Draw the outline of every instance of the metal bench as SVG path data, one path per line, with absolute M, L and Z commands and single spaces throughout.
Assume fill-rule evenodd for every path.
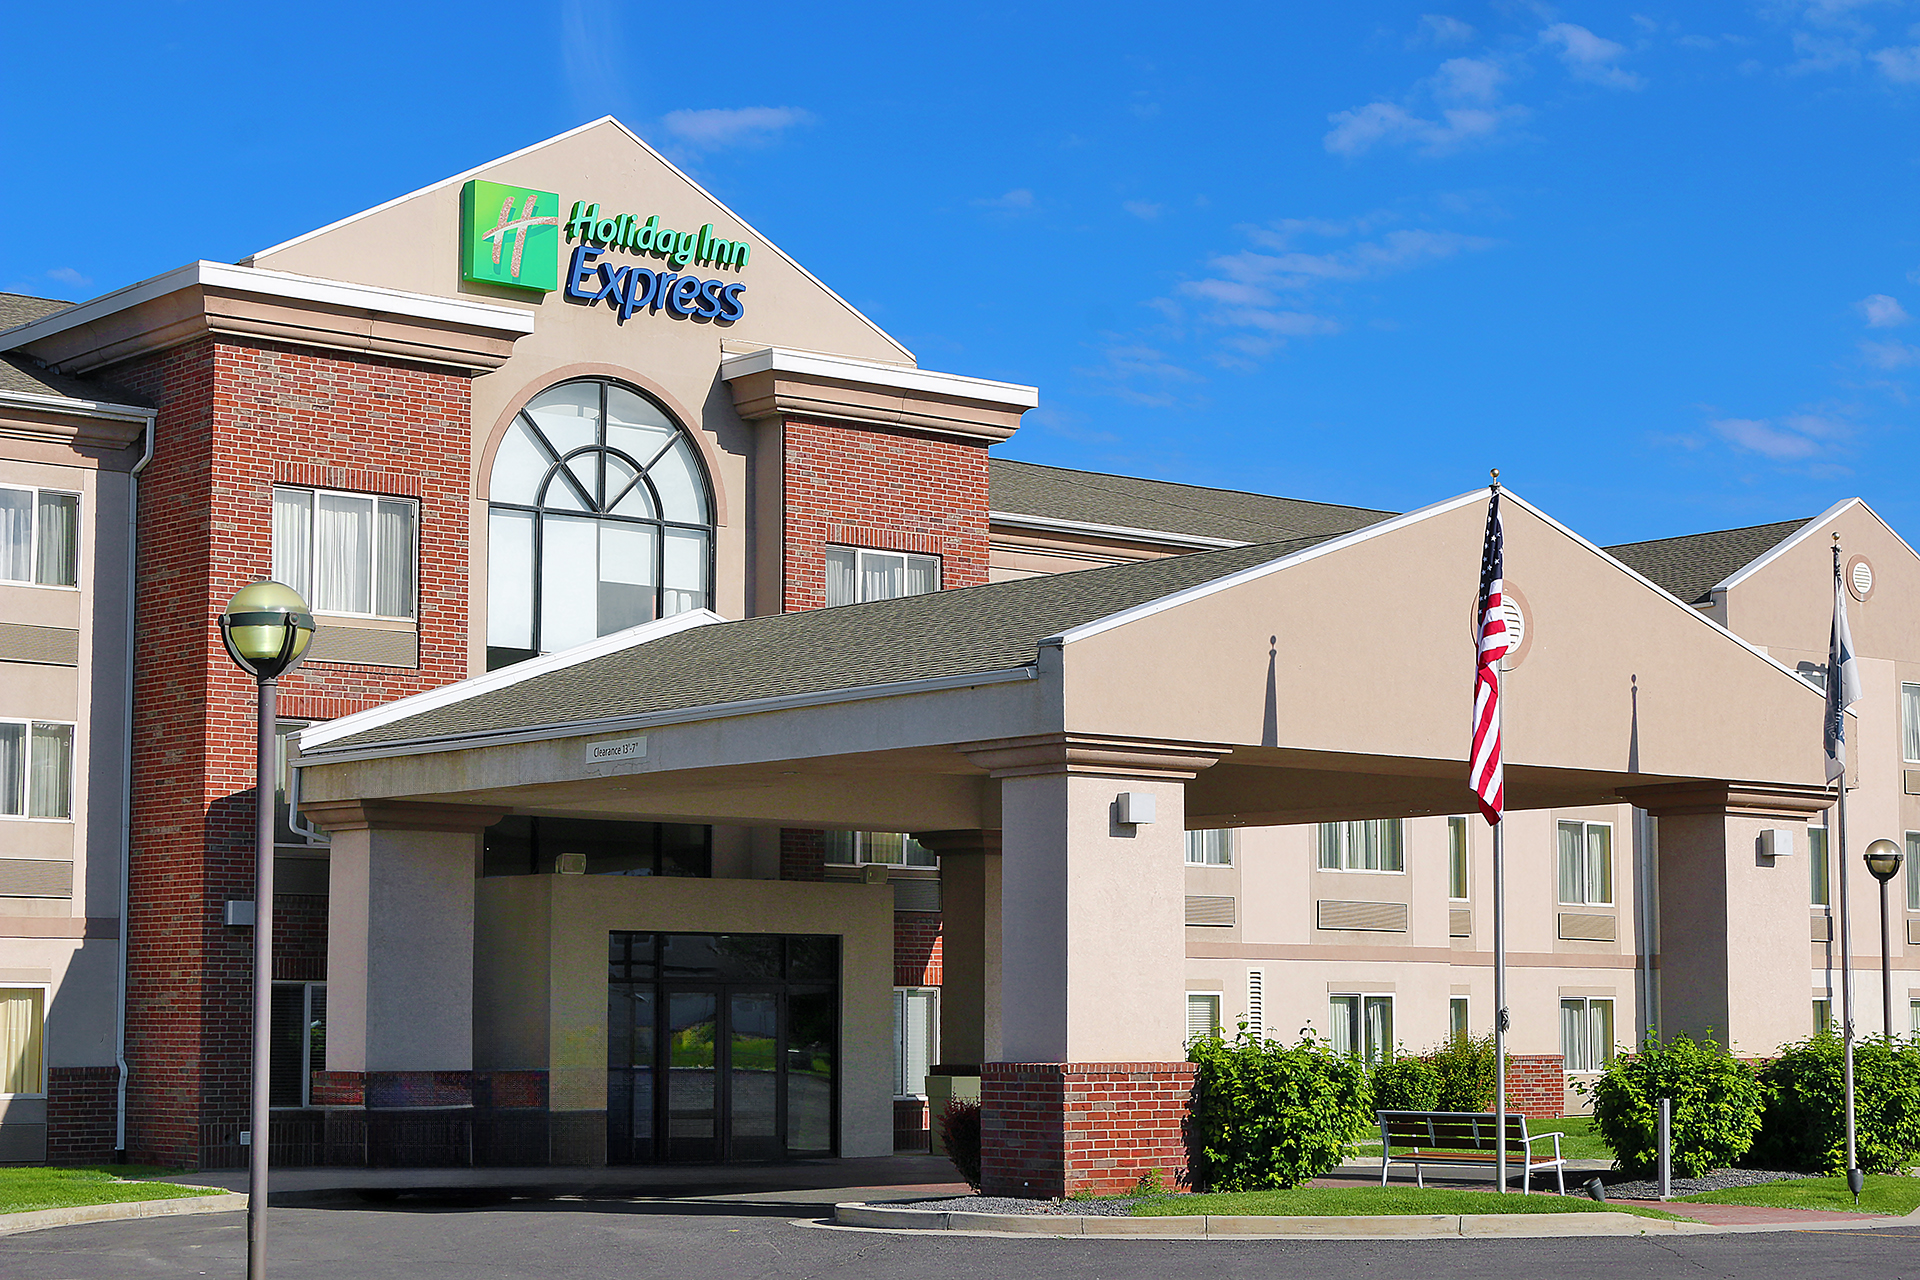
M 1498 1117 L 1491 1113 L 1463 1113 L 1378 1111 L 1382 1140 L 1381 1186 L 1386 1185 L 1390 1165 L 1412 1164 L 1418 1185 L 1424 1189 L 1423 1165 L 1497 1168 L 1500 1147 Z M 1520 1175 L 1523 1195 L 1529 1192 L 1532 1172 L 1553 1169 L 1560 1194 L 1565 1195 L 1564 1169 L 1559 1132 L 1529 1136 L 1525 1116 L 1506 1114 L 1505 1139 L 1509 1176 Z M 1552 1158 L 1534 1155 L 1533 1144 L 1552 1138 Z

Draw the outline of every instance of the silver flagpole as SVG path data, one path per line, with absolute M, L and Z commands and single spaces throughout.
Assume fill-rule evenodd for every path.
M 1840 931 L 1843 1038 L 1843 1086 L 1845 1095 L 1846 1167 L 1851 1180 L 1857 1167 L 1854 1055 L 1855 1031 L 1851 969 L 1850 901 L 1847 852 L 1846 785 L 1843 755 L 1841 776 L 1837 780 L 1836 825 L 1837 857 L 1839 865 Z M 1833 533 L 1833 558 L 1836 593 L 1836 628 L 1838 624 L 1838 591 L 1842 588 L 1840 534 Z M 1836 744 L 1844 752 L 1844 706 L 1837 711 Z M 1827 676 L 1830 688 L 1843 677 L 1840 670 L 1830 670 Z M 1844 693 L 1829 694 L 1837 701 Z
M 1504 811 L 1501 820 L 1494 824 L 1493 889 L 1494 1002 L 1496 1007 L 1496 1038 L 1497 1189 L 1504 1194 L 1507 1190 L 1507 1148 L 1506 1135 L 1507 1095 L 1506 1076 L 1507 1060 L 1506 1037 L 1509 1020 L 1506 996 Z

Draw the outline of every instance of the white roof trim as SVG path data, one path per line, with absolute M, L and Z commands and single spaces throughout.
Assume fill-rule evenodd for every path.
M 594 720 L 530 726 L 522 728 L 397 741 L 330 753 L 306 751 L 303 731 L 302 758 L 292 762 L 296 768 L 362 760 L 437 753 L 445 751 L 565 739 L 859 701 L 904 696 L 1038 679 L 1035 665 L 995 671 L 919 679 L 879 685 L 779 696 Z
M 769 371 L 808 375 L 957 397 L 1027 410 L 1038 406 L 1038 387 L 925 370 L 888 363 L 804 351 L 782 347 L 767 347 L 748 352 L 722 356 L 719 376 L 725 381 Z
M 466 180 L 604 124 L 611 124 L 670 169 L 773 253 L 799 272 L 900 352 L 910 362 L 916 359 L 911 351 L 781 249 L 776 244 L 612 115 L 606 115 L 577 127 L 390 200 L 251 255 L 247 261 L 285 250 L 333 230 L 386 210 L 417 197 Z
M 197 285 L 434 321 L 494 328 L 525 335 L 534 332 L 534 313 L 525 309 L 335 281 L 201 260 L 42 318 L 0 332 L 0 350 L 12 349 Z
M 1060 532 L 1112 537 L 1171 546 L 1216 549 L 1236 548 L 1253 544 L 1246 541 L 1206 537 L 1124 526 L 1117 526 L 990 510 L 988 516 L 990 525 L 1045 532 Z
M 0 404 L 81 414 L 88 416 L 125 421 L 140 421 L 151 425 L 157 414 L 156 409 L 56 395 L 0 390 Z
M 300 749 L 305 753 L 334 741 L 518 684 L 524 681 L 613 653 L 639 646 L 693 628 L 726 621 L 720 615 L 704 608 L 636 625 L 568 649 L 547 654 L 502 669 L 397 700 L 360 712 L 308 727 L 299 734 Z
M 1854 505 L 1866 505 L 1857 496 L 1835 504 L 1767 551 L 1709 589 L 1710 593 L 1719 593 L 1737 586 L 1822 528 Z

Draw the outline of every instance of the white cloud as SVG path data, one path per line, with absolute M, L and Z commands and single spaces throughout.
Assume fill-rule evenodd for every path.
M 1491 247 L 1493 241 L 1449 231 L 1398 229 L 1373 240 L 1322 253 L 1299 252 L 1267 253 L 1248 251 L 1214 258 L 1209 265 L 1227 281 L 1274 290 L 1298 291 L 1318 282 L 1351 281 L 1382 277 L 1429 262 Z M 1182 286 L 1182 292 L 1193 293 L 1205 281 Z
M 669 113 L 661 120 L 665 130 L 684 144 L 703 150 L 716 149 L 739 145 L 754 145 L 769 142 L 783 132 L 813 122 L 814 116 L 804 109 L 783 106 L 678 110 Z
M 1869 327 L 1876 328 L 1898 327 L 1909 322 L 1910 317 L 1897 300 L 1886 294 L 1873 294 L 1857 303 L 1856 307 L 1863 315 Z
M 1428 155 L 1442 155 L 1479 142 L 1490 141 L 1503 126 L 1526 118 L 1525 108 L 1512 105 L 1490 108 L 1452 108 L 1441 111 L 1437 120 L 1420 117 L 1393 103 L 1375 102 L 1356 109 L 1331 114 L 1328 118 L 1334 127 L 1323 137 L 1324 148 L 1335 155 L 1360 156 L 1377 144 L 1409 145 Z
M 1444 102 L 1491 104 L 1499 99 L 1502 84 L 1508 79 L 1507 71 L 1489 59 L 1460 57 L 1443 62 L 1432 81 L 1435 98 Z
M 1123 202 L 1122 207 L 1126 212 L 1146 221 L 1156 220 L 1164 210 L 1164 205 L 1145 201 L 1132 200 Z
M 1848 37 L 1821 36 L 1802 31 L 1795 31 L 1792 35 L 1792 43 L 1797 59 L 1786 69 L 1791 73 L 1799 74 L 1824 72 L 1857 66 L 1861 60 L 1861 54 Z
M 1868 364 L 1881 369 L 1890 370 L 1906 367 L 1920 362 L 1920 348 L 1896 341 L 1877 342 L 1873 341 L 1862 341 L 1859 346 L 1862 356 Z
M 1776 428 L 1766 420 L 1742 419 L 1717 419 L 1708 424 L 1714 432 L 1736 447 L 1760 454 L 1776 461 L 1790 461 L 1808 457 L 1820 451 L 1818 443 L 1804 436 Z
M 1920 83 L 1920 46 L 1906 47 L 1891 47 L 1879 50 L 1870 55 L 1872 60 L 1887 79 L 1896 83 L 1905 84 Z
M 1018 188 L 1010 190 L 998 197 L 977 199 L 970 202 L 975 206 L 1005 212 L 1020 212 L 1031 210 L 1035 203 L 1034 193 L 1030 189 Z
M 1178 402 L 1172 388 L 1202 382 L 1201 375 L 1175 362 L 1159 349 L 1140 342 L 1117 342 L 1102 350 L 1102 364 L 1095 367 L 1076 369 L 1076 373 L 1108 385 L 1112 394 L 1135 403 L 1156 407 L 1170 407 Z M 1144 390 L 1132 384 L 1142 381 L 1157 385 L 1156 389 Z
M 74 268 L 62 266 L 54 268 L 46 272 L 46 277 L 55 281 L 77 287 L 84 287 L 92 284 L 92 278 L 84 276 Z
M 1553 23 L 1542 31 L 1540 38 L 1543 45 L 1558 46 L 1560 58 L 1575 78 L 1615 89 L 1638 89 L 1644 87 L 1644 79 L 1619 67 L 1616 63 L 1628 52 L 1625 46 L 1597 35 L 1585 27 L 1570 23 Z
M 1416 40 L 1443 46 L 1465 44 L 1473 39 L 1476 30 L 1469 24 L 1450 15 L 1432 14 L 1422 14 L 1416 30 Z
M 564 0 L 561 9 L 563 78 L 579 116 L 626 115 L 629 101 L 626 73 L 628 65 L 618 6 L 590 3 L 586 0 Z

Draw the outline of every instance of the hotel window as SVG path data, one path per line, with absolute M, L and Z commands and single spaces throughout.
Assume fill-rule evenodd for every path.
M 42 987 L 0 987 L 0 1095 L 43 1095 L 46 1091 L 44 1064 L 44 1020 L 46 989 Z
M 1470 1037 L 1469 998 L 1464 996 L 1456 996 L 1449 999 L 1449 1029 L 1448 1036 L 1450 1041 L 1465 1039 Z
M 1808 827 L 1808 838 L 1810 879 L 1810 904 L 1817 906 L 1831 906 L 1830 875 L 1831 867 L 1827 836 L 1827 830 L 1823 827 Z
M 276 1108 L 297 1108 L 311 1106 L 311 1084 L 314 1073 L 325 1070 L 326 983 L 274 982 L 271 991 L 269 1042 L 269 1106 Z
M 1562 820 L 1558 825 L 1558 868 L 1559 902 L 1568 905 L 1605 905 L 1613 903 L 1611 825 Z
M 1389 995 L 1342 994 L 1329 996 L 1329 1018 L 1333 1051 L 1342 1054 L 1359 1054 L 1369 1064 L 1383 1063 L 1393 1050 L 1393 997 Z
M 1456 816 L 1448 819 L 1449 856 L 1448 869 L 1449 896 L 1451 900 L 1462 901 L 1469 899 L 1469 866 L 1468 862 L 1469 846 L 1468 818 Z
M 1831 998 L 1814 998 L 1812 1002 L 1813 1026 L 1815 1034 L 1828 1034 L 1835 1031 Z
M 298 592 L 316 613 L 411 620 L 415 615 L 418 503 L 410 499 L 277 486 L 273 492 L 273 578 Z
M 1561 999 L 1561 1034 L 1564 1070 L 1569 1073 L 1595 1073 L 1603 1071 L 1614 1055 L 1613 1026 L 1613 999 Z
M 1396 819 L 1318 824 L 1318 867 L 1329 870 L 1402 872 L 1404 868 L 1403 822 Z
M 910 836 L 902 833 L 829 831 L 825 833 L 826 850 L 825 861 L 831 864 L 854 865 L 870 864 L 917 867 L 934 867 L 938 865 L 937 856 Z
M 70 820 L 75 726 L 69 723 L 34 721 L 0 721 L 0 816 Z
M 22 584 L 71 587 L 77 585 L 79 495 L 31 488 L 0 487 L 0 581 Z
M 1920 763 L 1920 684 L 1903 683 L 1901 689 L 1903 757 L 1907 763 Z
M 1920 833 L 1908 832 L 1905 838 L 1904 876 L 1906 885 L 1906 904 L 1909 911 L 1920 912 Z
M 1910 1005 L 1911 1033 L 1916 1040 L 1920 1042 L 1920 999 L 1912 999 Z
M 1187 1043 L 1219 1036 L 1221 1028 L 1220 1017 L 1221 997 L 1217 994 L 1187 993 Z
M 939 988 L 896 988 L 893 993 L 894 1033 L 894 1095 L 898 1098 L 925 1096 L 927 1076 L 931 1065 L 938 1061 L 939 1028 L 938 1023 Z
M 934 592 L 940 588 L 940 560 L 936 557 L 845 547 L 829 546 L 825 553 L 826 575 L 826 605 L 834 606 L 890 599 Z
M 658 405 L 637 391 L 603 378 L 561 382 L 537 396 L 514 419 L 495 455 L 489 482 L 488 669 L 497 669 L 542 653 L 566 649 L 632 626 L 711 605 L 713 510 L 704 465 L 689 434 Z
M 1185 862 L 1190 865 L 1221 866 L 1231 866 L 1233 859 L 1233 834 L 1230 829 L 1189 831 L 1185 833 Z

